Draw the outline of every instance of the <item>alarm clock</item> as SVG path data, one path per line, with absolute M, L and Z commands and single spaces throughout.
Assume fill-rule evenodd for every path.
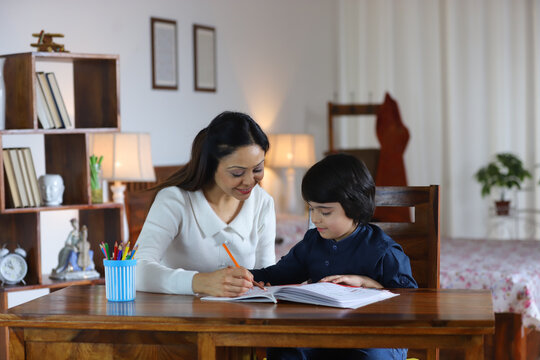
M 20 282 L 26 284 L 23 280 L 27 273 L 28 268 L 26 260 L 26 251 L 18 246 L 12 253 L 4 247 L 0 250 L 0 281 L 4 284 L 16 284 Z

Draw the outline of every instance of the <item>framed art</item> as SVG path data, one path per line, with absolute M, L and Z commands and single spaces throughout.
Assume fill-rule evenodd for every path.
M 178 85 L 177 34 L 176 21 L 156 18 L 152 17 L 151 22 L 152 68 L 152 88 L 157 89 L 165 89 L 178 90 Z
M 217 87 L 216 84 L 216 57 L 215 44 L 216 40 L 215 29 L 216 28 L 194 24 L 193 28 L 194 54 L 194 85 L 195 91 L 200 91 L 215 92 Z

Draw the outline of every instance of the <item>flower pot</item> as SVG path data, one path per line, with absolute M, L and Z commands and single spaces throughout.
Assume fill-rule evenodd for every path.
M 495 204 L 496 214 L 500 216 L 507 216 L 509 215 L 510 207 L 510 201 L 495 201 Z

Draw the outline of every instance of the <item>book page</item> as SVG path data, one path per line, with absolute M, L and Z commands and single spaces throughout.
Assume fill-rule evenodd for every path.
M 240 296 L 236 297 L 222 297 L 206 296 L 201 298 L 201 300 L 216 301 L 235 301 L 258 302 L 272 302 L 276 303 L 277 301 L 273 294 L 274 291 L 278 290 L 277 287 L 267 287 L 265 291 L 257 287 L 253 287 L 244 294 Z
M 398 295 L 386 290 L 373 289 L 358 287 L 347 286 L 331 283 L 312 283 L 314 284 L 293 285 L 281 286 L 275 293 L 276 298 L 282 300 L 328 306 L 350 308 L 356 308 L 387 299 Z

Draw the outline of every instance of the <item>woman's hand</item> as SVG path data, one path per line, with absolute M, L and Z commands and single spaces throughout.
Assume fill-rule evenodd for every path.
M 319 282 L 329 282 L 338 284 L 342 284 L 352 286 L 364 287 L 369 288 L 384 288 L 381 284 L 374 280 L 366 276 L 356 275 L 333 275 L 322 278 Z
M 253 287 L 253 275 L 246 269 L 242 267 L 229 267 L 209 273 L 198 273 L 193 276 L 192 287 L 194 293 L 204 293 L 212 296 L 233 297 L 241 295 Z

